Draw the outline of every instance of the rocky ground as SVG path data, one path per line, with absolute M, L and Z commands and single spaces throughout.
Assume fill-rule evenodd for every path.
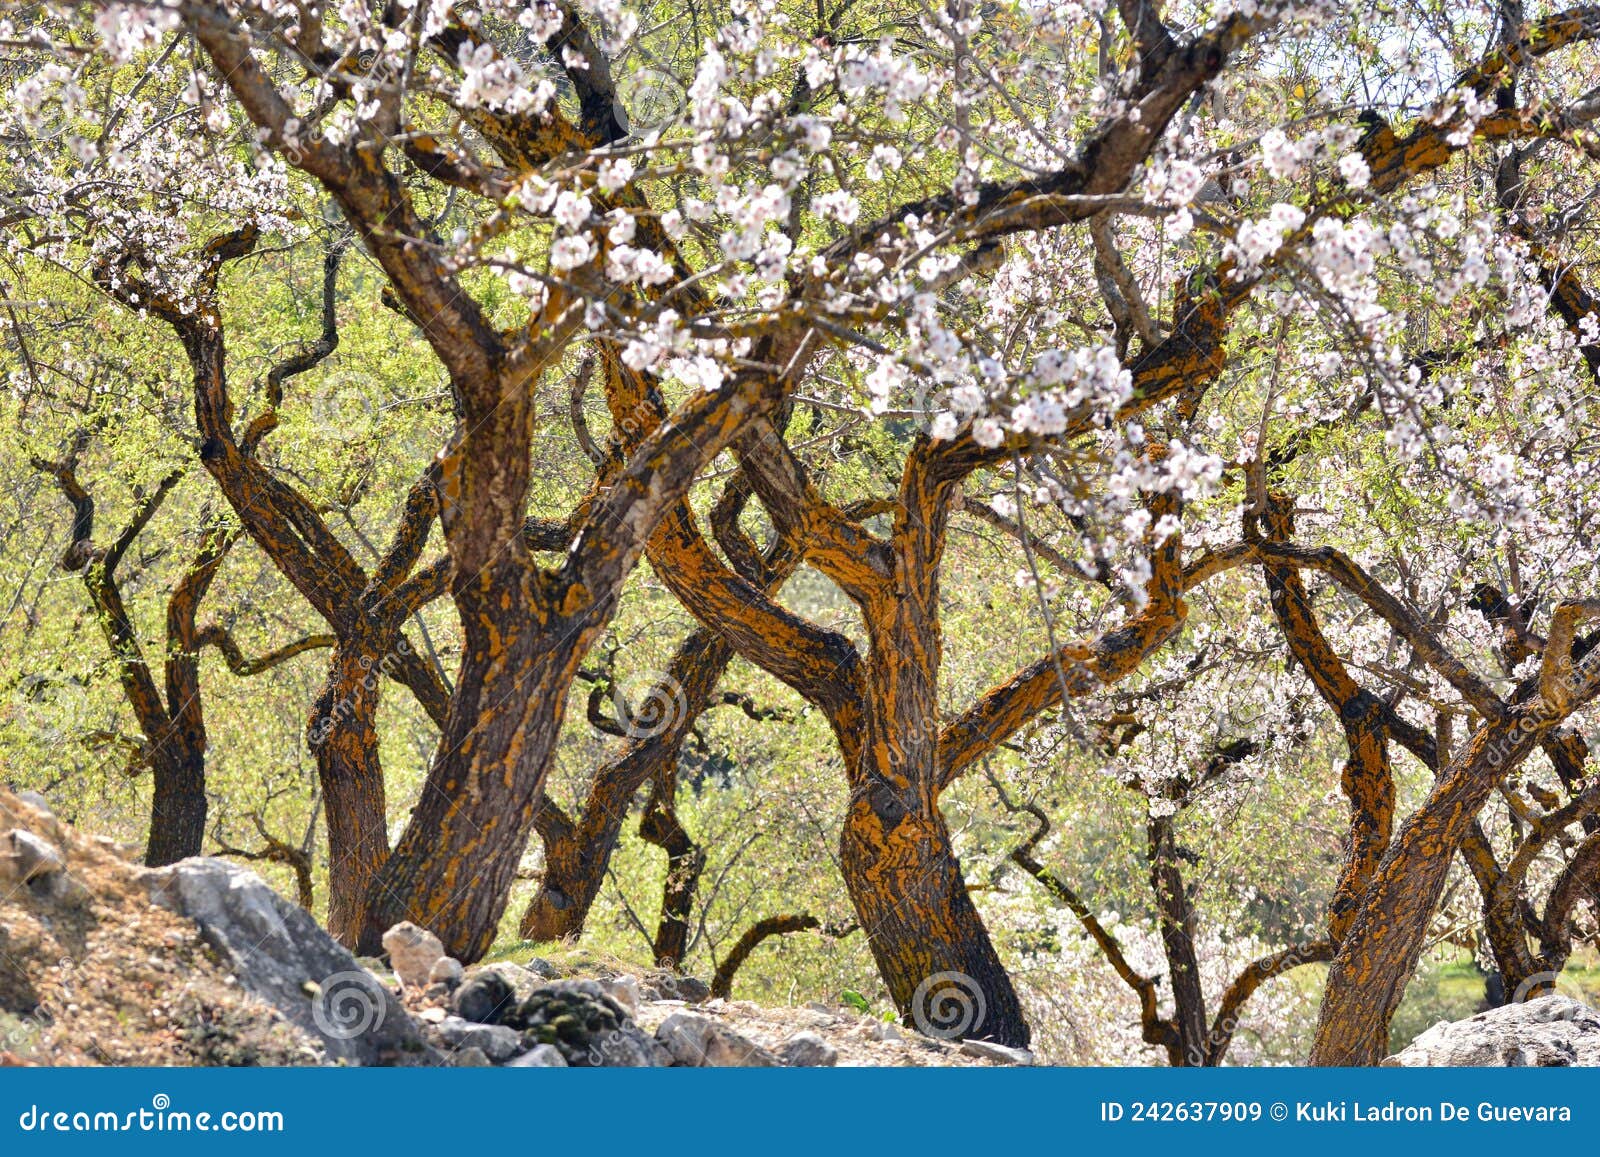
M 0 1063 L 155 1065 L 312 1064 L 323 1062 L 326 1052 L 271 1007 L 249 995 L 204 941 L 197 924 L 153 904 L 141 872 L 127 860 L 127 851 L 107 841 L 86 838 L 61 825 L 44 809 L 0 790 Z
M 492 1064 L 519 1067 L 649 1065 L 983 1065 L 1027 1063 L 1027 1054 L 980 1044 L 934 1040 L 842 1007 L 762 1008 L 748 1002 L 713 1000 L 700 980 L 661 972 L 631 973 L 616 963 L 583 958 L 496 963 L 463 970 L 425 930 L 402 924 L 385 937 L 387 960 L 357 960 L 327 936 L 305 911 L 274 893 L 255 873 L 219 859 L 194 859 L 158 871 L 142 868 L 133 849 L 74 831 L 54 818 L 44 800 L 0 791 L 0 1065 L 159 1065 Z
M 436 1047 L 450 1064 L 485 1064 L 603 1066 L 950 1066 L 1030 1063 L 1027 1053 L 984 1043 L 937 1040 L 841 1007 L 766 1008 L 750 1002 L 709 998 L 703 981 L 663 972 L 634 973 L 590 959 L 575 965 L 535 958 L 522 964 L 498 963 L 467 970 L 459 982 L 431 980 L 418 968 L 416 985 L 401 983 L 402 997 Z M 396 964 L 403 979 L 406 965 Z
M 384 937 L 385 960 L 355 959 L 323 931 L 306 911 L 276 894 L 256 874 L 224 860 L 199 858 L 154 871 L 139 865 L 131 849 L 76 832 L 56 820 L 43 800 L 0 791 L 0 1065 L 434 1065 L 532 1067 L 601 1066 L 981 1066 L 1031 1064 L 1028 1053 L 982 1042 L 937 1040 L 844 1007 L 765 1008 L 745 1001 L 711 999 L 702 980 L 575 954 L 462 968 L 426 929 L 399 924 Z M 1600 1014 L 1562 996 L 1549 996 L 1433 1028 L 1388 1063 L 1431 1065 L 1600 1065 Z

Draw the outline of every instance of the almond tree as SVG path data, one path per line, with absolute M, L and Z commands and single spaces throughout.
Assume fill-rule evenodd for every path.
M 1511 9 L 1423 17 L 1325 4 L 1241 6 L 1196 19 L 1132 1 L 1102 21 L 1070 3 L 1027 14 L 955 3 L 936 11 L 729 4 L 649 71 L 631 53 L 640 24 L 618 4 L 512 0 L 343 9 L 186 0 L 176 6 L 62 4 L 18 37 L 54 59 L 19 102 L 23 119 L 59 109 L 74 125 L 57 150 L 20 166 L 10 225 L 28 258 L 72 269 L 178 335 L 191 367 L 200 459 L 248 535 L 328 624 L 337 641 L 313 725 L 340 891 L 335 929 L 365 949 L 402 916 L 431 927 L 465 960 L 489 949 L 529 833 L 541 825 L 582 910 L 621 813 L 607 798 L 564 827 L 540 797 L 571 689 L 641 556 L 716 640 L 683 660 L 701 705 L 731 650 L 766 668 L 828 717 L 850 792 L 839 848 L 844 883 L 895 1006 L 918 1024 L 963 992 L 981 1013 L 955 1030 L 1026 1044 L 1022 1006 L 969 891 L 940 801 L 966 770 L 1047 717 L 1083 743 L 1079 718 L 1182 639 L 1194 599 L 1259 572 L 1273 594 L 1271 620 L 1346 734 L 1349 846 L 1329 910 L 1330 982 L 1315 1060 L 1374 1060 L 1457 854 L 1515 892 L 1525 867 L 1492 868 L 1472 825 L 1500 783 L 1543 744 L 1580 759 L 1560 729 L 1589 705 L 1581 511 L 1554 515 L 1559 489 L 1585 480 L 1589 459 L 1568 417 L 1510 453 L 1510 433 L 1561 403 L 1555 383 L 1594 342 L 1569 239 L 1529 209 L 1560 201 L 1551 156 L 1584 156 L 1597 106 L 1576 63 L 1600 25 L 1586 7 L 1523 23 Z M 249 420 L 237 420 L 228 380 L 227 279 L 264 246 L 304 235 L 292 206 L 313 191 L 332 200 L 447 379 L 456 428 L 415 479 L 387 552 L 364 568 L 299 489 L 261 455 L 301 363 L 338 339 L 332 304 L 318 342 L 267 381 Z M 1434 494 L 1572 595 L 1542 624 L 1518 611 L 1512 628 L 1541 635 L 1538 675 L 1499 689 L 1440 633 L 1465 603 L 1447 577 L 1459 541 L 1432 523 L 1384 544 L 1350 491 L 1407 509 L 1393 491 Z M 1016 536 L 1044 635 L 1031 662 L 964 706 L 945 696 L 942 585 L 948 534 L 968 517 Z M 594 483 L 535 517 L 535 437 L 590 355 L 612 423 L 593 449 Z M 376 710 L 382 675 L 406 684 L 441 729 L 428 779 L 399 844 L 389 848 Z M 747 531 L 702 536 L 695 481 L 731 470 L 771 530 L 766 566 L 753 566 Z M 779 596 L 776 559 L 813 568 L 855 608 L 860 639 L 793 612 Z M 462 652 L 452 679 L 419 658 L 404 631 L 420 607 L 449 594 Z M 1176 985 L 1191 985 L 1169 840 L 1151 850 Z M 668 777 L 683 728 L 594 780 L 597 793 L 632 797 L 639 772 Z M 1395 830 L 1392 743 L 1438 774 L 1429 802 Z M 1365 47 L 1368 22 L 1435 54 L 1444 86 Z M 1467 746 L 1428 745 L 1415 712 L 1423 700 L 1469 725 Z M 1492 206 L 1469 177 L 1478 148 L 1518 156 Z M 639 85 L 647 73 L 683 98 L 678 120 L 651 124 Z M 846 433 L 892 449 L 852 474 L 827 458 Z M 1586 852 L 1542 919 L 1564 926 L 1587 881 Z M 1530 855 L 1585 817 L 1558 798 Z M 1210 1049 L 1200 1002 L 1184 1000 L 1179 1042 Z M 1333 628 L 1308 574 L 1361 606 Z M 1256 90 L 1299 69 L 1293 115 Z M 1352 117 L 1346 79 L 1370 71 L 1374 106 Z M 1472 421 L 1473 388 L 1495 392 L 1499 422 Z M 1331 445 L 1368 463 L 1359 479 L 1329 467 Z M 1365 691 L 1357 664 L 1380 669 L 1386 692 Z M 659 806 L 661 843 L 690 859 Z M 424 559 L 434 521 L 446 551 Z

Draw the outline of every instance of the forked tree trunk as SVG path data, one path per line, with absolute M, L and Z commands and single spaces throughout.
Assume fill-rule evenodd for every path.
M 605 880 L 606 870 L 638 789 L 646 782 L 672 776 L 685 741 L 698 718 L 704 713 L 734 653 L 733 646 L 703 626 L 684 640 L 660 684 L 647 694 L 646 710 L 664 712 L 641 720 L 642 728 L 622 752 L 596 772 L 581 815 L 571 820 L 547 804 L 537 823 L 545 849 L 545 870 L 538 890 L 521 917 L 519 932 L 523 940 L 554 941 L 578 936 Z M 678 867 L 669 863 L 669 875 Z
M 551 825 L 546 816 L 536 823 L 543 835 L 545 866 L 538 890 L 521 917 L 518 934 L 525 940 L 545 942 L 576 938 L 582 931 L 588 914 L 604 882 L 607 867 L 639 784 L 598 777 L 584 811 L 576 820 Z
M 377 873 L 370 890 L 360 950 L 376 952 L 385 929 L 407 919 L 438 934 L 448 954 L 469 963 L 480 959 L 491 947 L 529 837 L 579 659 L 592 641 L 593 628 L 559 618 L 540 624 L 525 594 L 526 573 L 514 560 L 488 566 L 473 582 L 473 596 L 458 594 L 464 630 L 463 659 L 448 720 L 418 802 L 401 840 Z
M 1309 1064 L 1332 1066 L 1375 1065 L 1388 1053 L 1390 1024 L 1426 942 L 1428 930 L 1451 863 L 1476 816 L 1502 778 L 1521 763 L 1538 740 L 1541 725 L 1527 708 L 1479 729 L 1468 746 L 1439 779 L 1424 805 L 1404 824 L 1385 855 L 1332 962 Z

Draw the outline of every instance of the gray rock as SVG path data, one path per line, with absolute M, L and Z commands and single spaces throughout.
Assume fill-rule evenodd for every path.
M 40 792 L 28 790 L 16 793 L 16 798 L 25 803 L 48 815 L 53 816 L 53 811 L 47 799 Z
M 676 980 L 677 997 L 693 1004 L 705 1002 L 711 997 L 710 986 L 704 981 L 692 976 L 678 976 Z
M 419 989 L 426 987 L 434 965 L 445 956 L 443 945 L 437 936 L 407 920 L 392 926 L 382 937 L 383 949 L 388 953 L 393 970 L 405 987 Z
M 871 1039 L 884 1042 L 904 1042 L 905 1036 L 895 1024 L 885 1021 L 873 1021 L 867 1026 L 866 1033 Z
M 515 1011 L 517 1004 L 514 986 L 500 971 L 486 969 L 477 972 L 463 982 L 454 997 L 453 1009 L 460 1018 L 483 1024 L 498 1024 Z
M 0 881 L 18 884 L 31 884 L 65 872 L 66 864 L 61 853 L 54 845 L 26 830 L 17 828 L 0 835 Z
M 678 975 L 661 969 L 646 975 L 640 983 L 640 991 L 643 998 L 653 1001 L 674 999 L 683 1001 L 688 1004 L 701 1004 L 710 998 L 710 986 L 695 977 Z
M 962 1041 L 961 1050 L 966 1055 L 1010 1065 L 1029 1066 L 1033 1065 L 1033 1054 L 1028 1050 L 1002 1045 L 994 1042 L 970 1039 Z
M 591 980 L 560 980 L 538 987 L 503 1022 L 524 1031 L 528 1039 L 557 1047 L 570 1066 L 581 1067 L 651 1067 L 666 1063 L 651 1037 L 638 1028 L 617 1001 L 607 994 L 598 982 Z
M 838 1053 L 836 1048 L 815 1033 L 801 1032 L 785 1040 L 778 1050 L 778 1055 L 784 1065 L 792 1067 L 831 1067 L 837 1063 Z
M 439 959 L 431 968 L 427 980 L 430 985 L 439 985 L 448 991 L 454 991 L 463 982 L 464 970 L 461 962 L 452 957 L 446 956 Z
M 693 1013 L 679 1012 L 670 1015 L 657 1030 L 656 1038 L 665 1048 L 677 1065 L 689 1067 L 775 1067 L 781 1062 L 772 1053 L 716 1021 Z
M 456 1067 L 492 1067 L 492 1063 L 482 1049 L 475 1047 L 470 1047 L 453 1054 L 450 1059 L 450 1063 Z
M 505 1063 L 502 1067 L 568 1067 L 566 1059 L 555 1046 L 547 1044 L 538 1044 L 531 1050 L 516 1057 Z
M 523 1049 L 522 1035 L 509 1027 L 477 1023 L 458 1017 L 446 1017 L 434 1027 L 438 1038 L 446 1047 L 458 1052 L 471 1048 L 480 1048 L 491 1062 L 507 1061 Z
M 560 978 L 562 974 L 561 969 L 550 961 L 535 957 L 527 961 L 523 966 L 526 970 L 542 979 L 552 980 Z
M 629 976 L 619 976 L 614 978 L 598 980 L 601 989 L 631 1016 L 637 1016 L 640 1004 L 640 987 L 636 978 Z
M 1431 1066 L 1543 1067 L 1600 1066 L 1600 1012 L 1563 995 L 1550 995 L 1493 1009 L 1463 1021 L 1438 1023 L 1418 1036 L 1408 1047 L 1381 1062 L 1389 1066 Z
M 439 1063 L 439 1055 L 425 1043 L 419 1027 L 393 994 L 324 931 L 307 911 L 279 896 L 255 873 L 221 859 L 198 857 L 140 874 L 153 902 L 198 924 L 203 939 L 219 954 L 245 990 L 280 1011 L 291 1022 L 323 1042 L 330 1060 L 360 1065 L 402 1065 Z

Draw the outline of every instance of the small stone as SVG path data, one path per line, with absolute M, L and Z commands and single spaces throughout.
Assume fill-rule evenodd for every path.
M 492 1067 L 492 1063 L 482 1049 L 475 1047 L 470 1047 L 452 1055 L 451 1062 L 455 1067 Z
M 14 829 L 0 836 L 0 880 L 28 884 L 64 872 L 65 862 L 59 850 L 46 841 L 23 829 Z
M 903 1034 L 894 1023 L 883 1021 L 873 1021 L 866 1027 L 866 1034 L 872 1039 L 882 1042 L 903 1042 L 905 1038 Z
M 836 1064 L 838 1056 L 837 1049 L 815 1033 L 801 1032 L 787 1039 L 778 1049 L 778 1055 L 784 1064 L 791 1067 L 830 1067 Z
M 640 1004 L 640 990 L 638 980 L 631 976 L 619 976 L 611 979 L 605 979 L 598 981 L 602 990 L 615 1001 L 631 1016 L 637 1016 Z
M 669 1016 L 657 1030 L 656 1038 L 665 1048 L 677 1065 L 689 1067 L 775 1067 L 779 1060 L 765 1049 L 730 1029 L 708 1018 L 694 1014 L 679 1012 Z
M 562 972 L 560 968 L 551 962 L 542 958 L 533 957 L 522 966 L 528 971 L 544 979 L 561 979 Z
M 28 790 L 16 793 L 16 799 L 26 803 L 49 816 L 54 814 L 46 798 L 40 792 Z
M 538 1044 L 531 1050 L 513 1058 L 501 1067 L 568 1067 L 567 1062 L 560 1051 L 552 1044 Z
M 641 996 L 652 1002 L 669 999 L 681 1000 L 688 1004 L 700 1004 L 710 998 L 710 989 L 706 983 L 694 977 L 681 976 L 666 970 L 650 972 L 640 983 Z
M 438 1037 L 446 1046 L 459 1052 L 471 1049 L 480 1049 L 492 1063 L 508 1060 L 523 1048 L 521 1035 L 515 1030 L 502 1026 L 477 1023 L 457 1017 L 446 1017 L 435 1026 Z
M 438 1024 L 445 1020 L 448 1015 L 445 1009 L 441 1007 L 428 1007 L 417 1014 L 417 1018 L 424 1023 Z
M 420 989 L 426 987 L 433 967 L 445 955 L 442 942 L 436 935 L 406 920 L 395 925 L 382 936 L 382 944 L 390 959 L 394 971 L 404 987 Z
M 456 992 L 453 1004 L 455 1014 L 466 1020 L 484 1024 L 499 1024 L 515 1007 L 515 993 L 509 981 L 497 971 L 483 970 L 468 978 Z
M 962 1042 L 961 1051 L 966 1055 L 1010 1065 L 1029 1066 L 1033 1065 L 1033 1054 L 1027 1050 L 1003 1045 L 991 1041 L 969 1039 Z
M 462 983 L 464 972 L 463 965 L 453 957 L 445 956 L 436 961 L 430 970 L 427 978 L 430 985 L 440 985 L 451 992 Z
M 695 977 L 689 976 L 682 976 L 677 978 L 676 987 L 678 996 L 691 1004 L 697 1004 L 705 1001 L 711 996 L 709 984 Z

